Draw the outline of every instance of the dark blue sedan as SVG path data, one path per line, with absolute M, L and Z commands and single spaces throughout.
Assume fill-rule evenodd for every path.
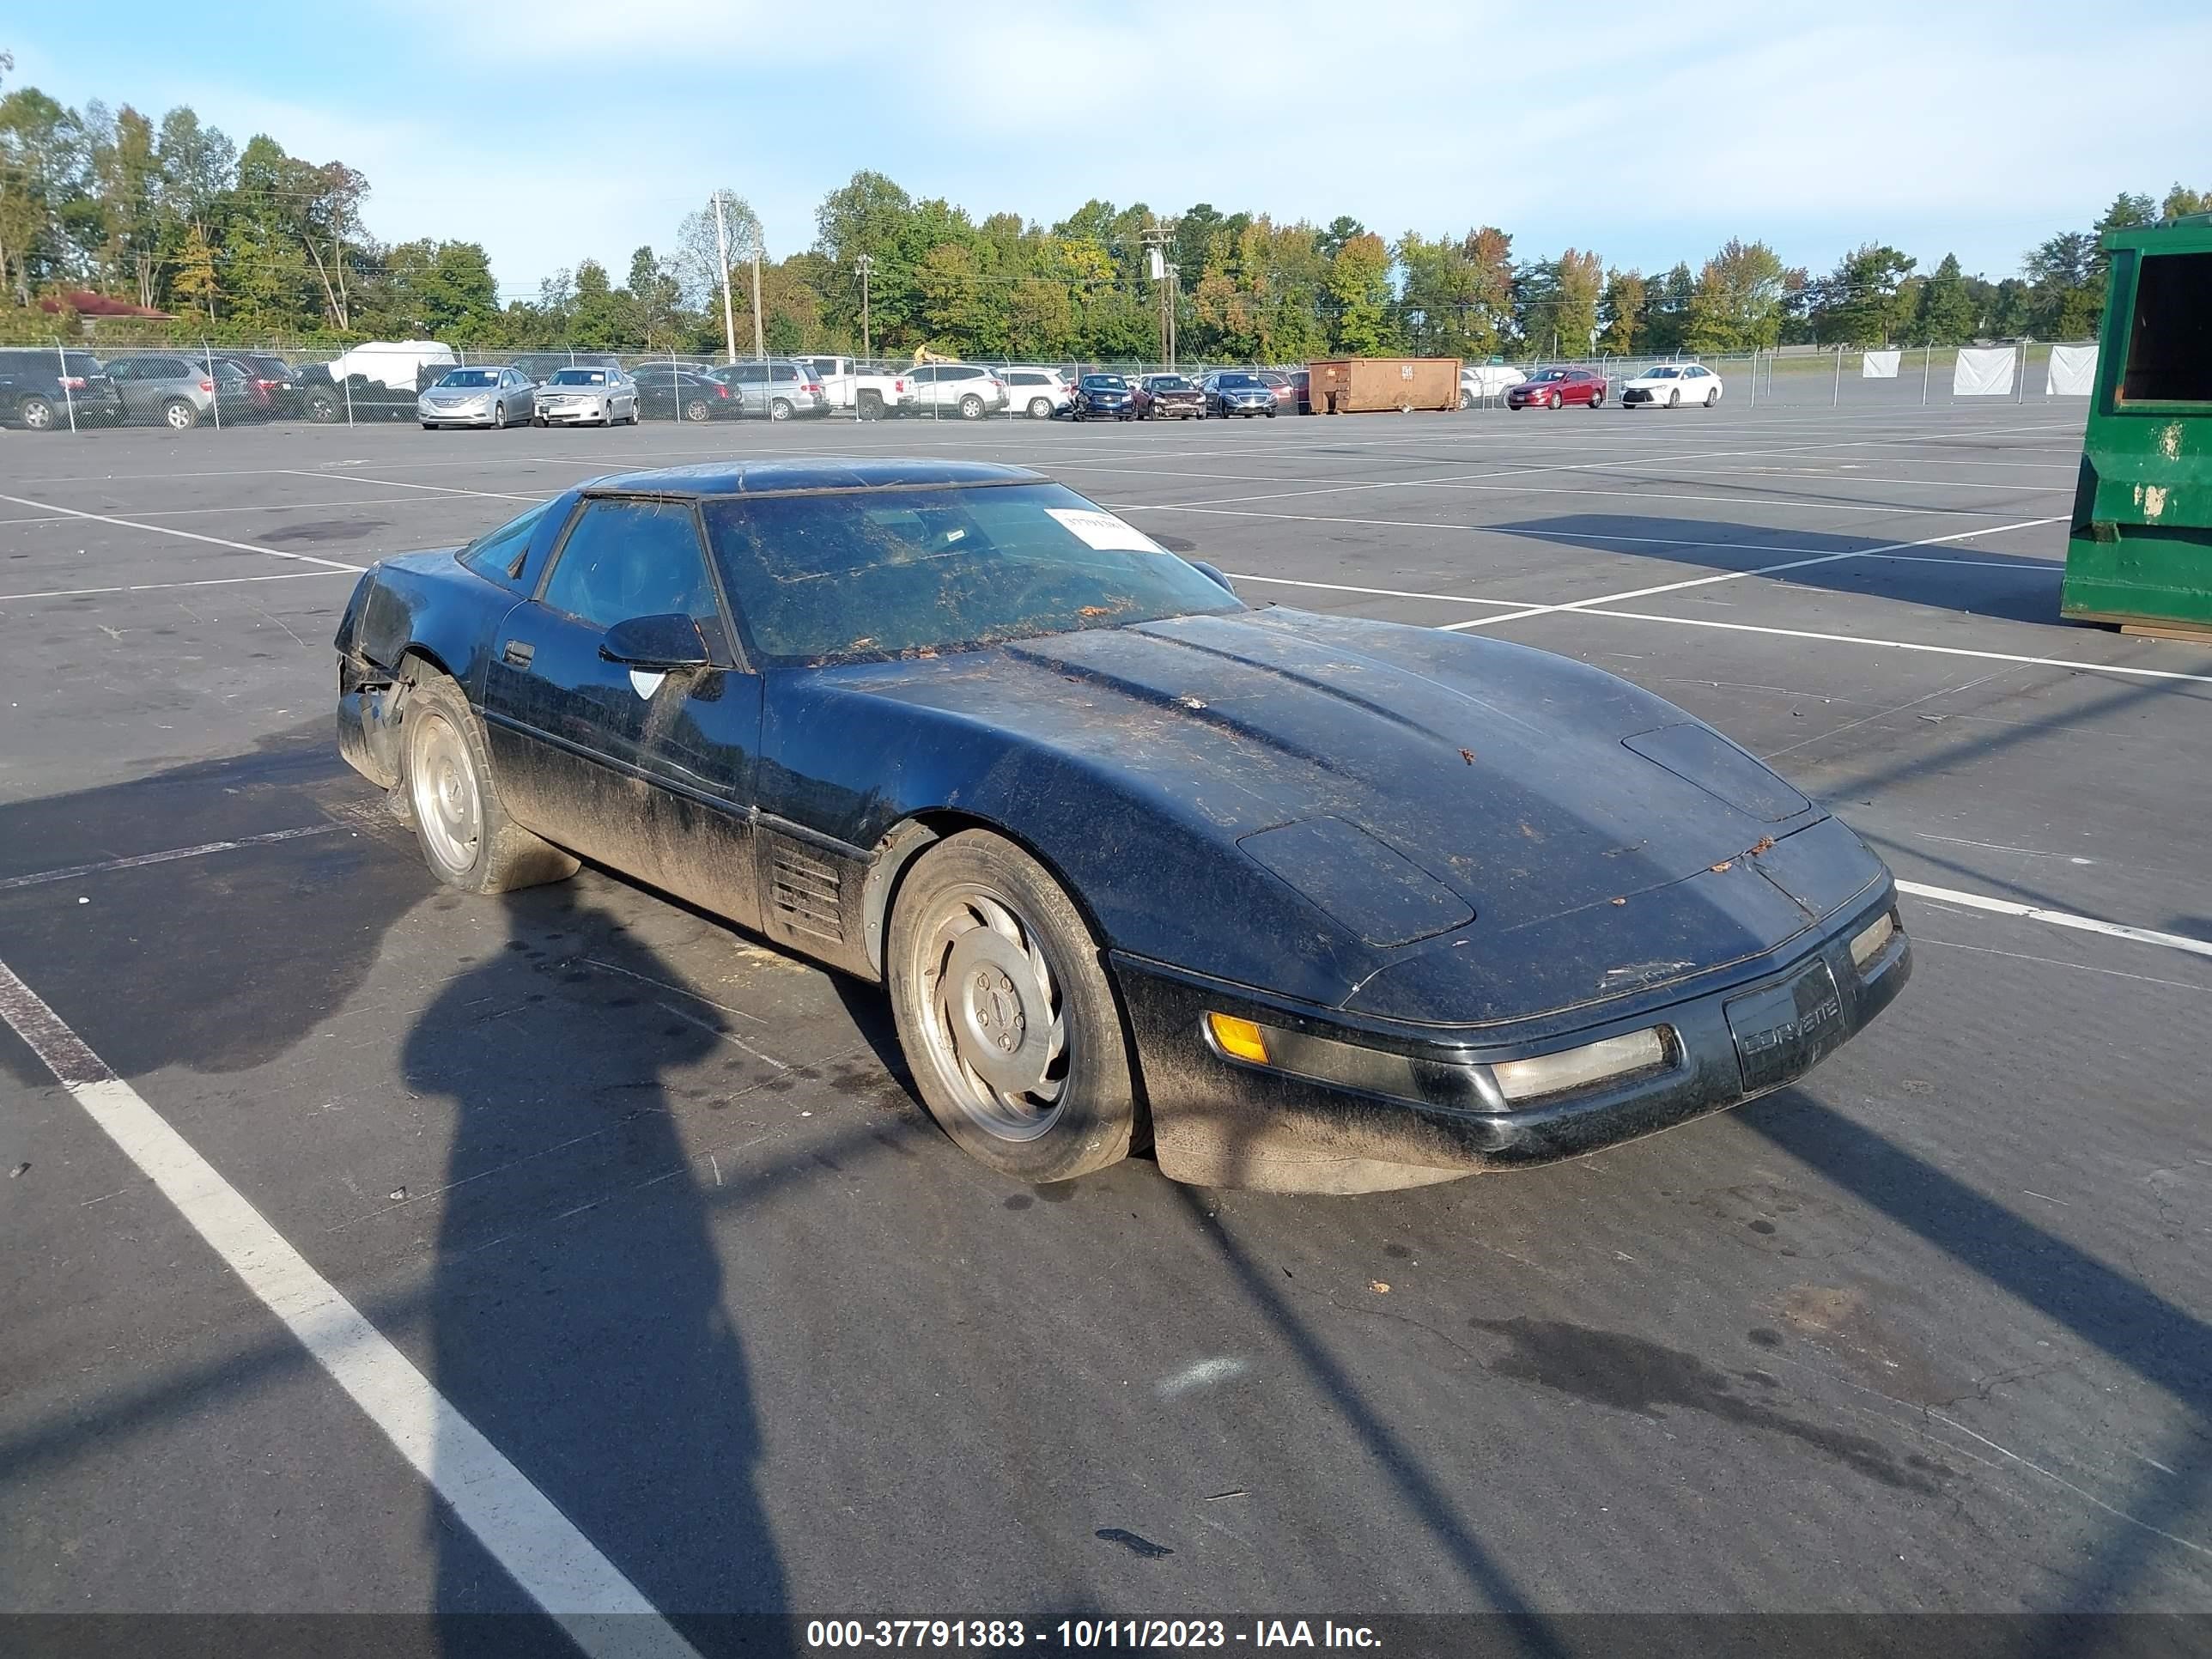
M 1125 377 L 1108 373 L 1082 376 L 1072 401 L 1071 416 L 1078 421 L 1091 418 L 1133 419 L 1136 413 L 1135 389 Z

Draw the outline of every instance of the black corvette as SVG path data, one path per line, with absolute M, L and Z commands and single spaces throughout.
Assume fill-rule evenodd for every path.
M 884 982 L 921 1097 L 956 1142 L 1000 1172 L 1042 1182 L 1103 1168 L 1149 1141 L 1171 1178 L 1292 1190 L 1363 1191 L 1575 1155 L 1736 1103 L 1796 1079 L 1884 1008 L 1911 971 L 1888 871 L 1849 829 L 1713 731 L 1625 681 L 1575 661 L 1492 639 L 1240 604 L 1224 580 L 1034 472 L 962 463 L 785 459 L 626 474 L 572 490 L 462 549 L 391 558 L 361 579 L 339 628 L 338 741 L 344 757 L 410 813 L 436 875 L 478 893 L 563 878 L 592 858 L 848 973 Z

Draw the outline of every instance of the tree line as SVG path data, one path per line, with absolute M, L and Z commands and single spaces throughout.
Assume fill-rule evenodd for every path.
M 1049 227 L 1005 212 L 978 218 L 944 199 L 915 199 L 884 173 L 863 170 L 822 200 L 811 247 L 769 258 L 757 219 L 736 192 L 724 191 L 721 237 L 709 210 L 686 216 L 665 248 L 638 247 L 623 280 L 587 258 L 503 303 L 483 246 L 468 240 L 380 241 L 362 222 L 369 181 L 344 162 L 310 163 L 263 134 L 240 146 L 185 106 L 154 118 L 130 106 L 69 108 L 31 86 L 0 95 L 0 338 L 42 338 L 70 320 L 37 301 L 83 289 L 171 313 L 174 321 L 101 325 L 105 337 L 333 343 L 370 337 L 432 337 L 475 348 L 574 347 L 716 353 L 723 347 L 722 284 L 726 272 L 741 350 L 753 341 L 754 254 L 759 253 L 760 337 L 771 351 L 932 349 L 981 358 L 1105 361 L 1160 357 L 1163 309 L 1151 258 L 1163 259 L 1181 354 L 1194 359 L 1285 362 L 1328 355 L 1563 356 L 1734 352 L 1791 343 L 1951 346 L 1978 338 L 2083 339 L 2093 333 L 2104 301 L 2099 232 L 2212 208 L 2212 194 L 2176 185 L 2161 199 L 2123 192 L 2093 228 L 2054 234 L 2003 278 L 1966 274 L 1949 253 L 1929 270 L 1887 244 L 1857 246 L 1825 274 L 1788 265 L 1763 241 L 1731 239 L 1705 259 L 1655 272 L 1611 265 L 1586 248 L 1523 258 L 1501 228 L 1388 240 L 1348 215 L 1321 226 L 1200 204 L 1172 215 L 1093 199 Z

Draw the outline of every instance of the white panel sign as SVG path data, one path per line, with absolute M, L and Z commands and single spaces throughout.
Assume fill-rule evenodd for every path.
M 2095 345 L 2055 345 L 2051 348 L 2045 389 L 2045 396 L 2089 396 L 2094 392 L 2099 349 Z
M 1863 354 L 1862 378 L 1866 379 L 1898 379 L 1901 353 L 1896 349 L 1867 350 Z
M 1960 348 L 1957 353 L 1953 389 L 1953 397 L 1993 396 L 2011 395 L 2014 385 L 2015 352 L 2012 347 L 1996 348 Z

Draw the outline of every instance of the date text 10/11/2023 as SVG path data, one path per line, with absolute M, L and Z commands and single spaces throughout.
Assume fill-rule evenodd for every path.
M 813 1651 L 882 1648 L 1012 1650 L 1031 1645 L 1066 1650 L 1221 1649 L 1237 1645 L 1261 1649 L 1378 1650 L 1382 1640 L 1370 1626 L 1299 1620 L 1256 1620 L 1240 1628 L 1223 1620 L 1073 1620 L 1032 1629 L 1023 1620 L 899 1619 L 872 1620 L 810 1620 L 805 1630 L 805 1647 Z

